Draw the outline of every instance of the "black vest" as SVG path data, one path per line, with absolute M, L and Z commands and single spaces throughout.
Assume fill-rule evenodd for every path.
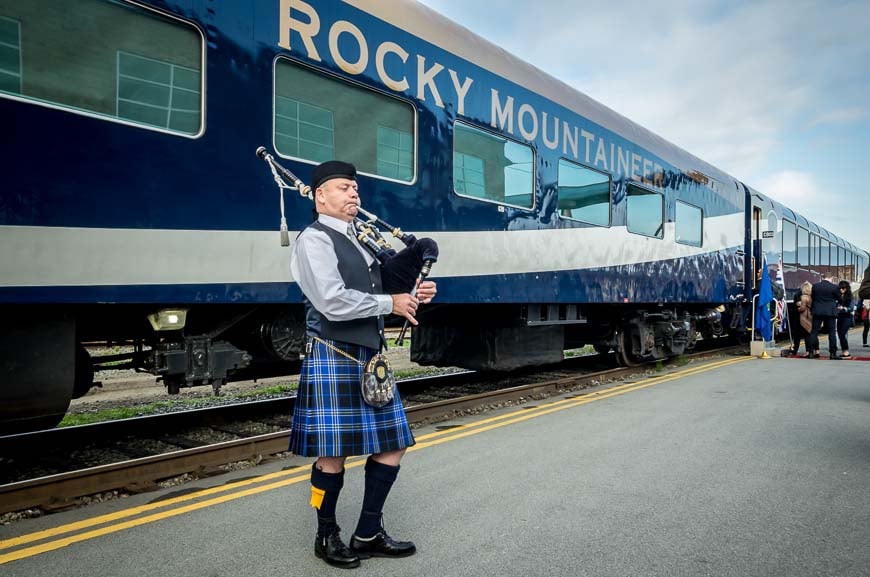
M 370 267 L 352 239 L 316 221 L 309 226 L 327 234 L 332 241 L 337 259 L 339 273 L 347 288 L 371 294 L 382 294 L 381 268 L 376 258 Z M 313 307 L 306 297 L 304 299 L 306 310 L 306 323 L 309 333 L 326 339 L 361 345 L 378 350 L 382 343 L 383 318 L 373 316 L 346 321 L 331 321 Z

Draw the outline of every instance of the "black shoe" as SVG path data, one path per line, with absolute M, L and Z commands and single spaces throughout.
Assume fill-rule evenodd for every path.
M 362 559 L 366 559 L 370 557 L 404 557 L 412 555 L 416 552 L 416 548 L 413 542 L 407 541 L 395 541 L 386 533 L 383 528 L 370 540 L 361 540 L 354 535 L 351 539 L 350 544 L 350 549 Z
M 343 542 L 340 537 L 340 530 L 336 529 L 333 533 L 325 537 L 317 537 L 315 543 L 315 555 L 331 565 L 342 568 L 357 568 L 360 564 L 360 557 L 353 553 Z
M 831 353 L 830 356 L 830 360 L 841 360 L 841 358 L 834 353 Z

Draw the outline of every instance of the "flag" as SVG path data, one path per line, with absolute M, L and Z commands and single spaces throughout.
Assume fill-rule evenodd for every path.
M 787 332 L 788 328 L 788 317 L 787 298 L 784 280 L 783 265 L 782 256 L 780 255 L 778 263 L 778 268 L 776 276 L 776 282 L 781 287 L 783 296 L 781 301 L 777 301 L 777 309 L 778 309 L 781 321 L 779 330 L 782 332 Z
M 766 256 L 764 254 L 761 271 L 762 272 L 759 291 L 758 300 L 756 304 L 756 324 L 755 328 L 765 341 L 772 341 L 772 323 L 770 313 L 770 302 L 774 300 L 767 265 Z

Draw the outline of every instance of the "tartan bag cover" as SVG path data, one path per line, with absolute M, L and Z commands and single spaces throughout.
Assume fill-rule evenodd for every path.
M 415 444 L 398 391 L 390 403 L 378 409 L 364 402 L 360 390 L 363 367 L 315 340 L 311 344 L 311 353 L 306 355 L 302 366 L 296 403 L 292 420 L 289 450 L 298 456 L 351 456 L 385 452 L 409 447 Z M 333 341 L 327 341 L 332 345 L 365 362 L 375 354 L 376 350 L 358 345 Z

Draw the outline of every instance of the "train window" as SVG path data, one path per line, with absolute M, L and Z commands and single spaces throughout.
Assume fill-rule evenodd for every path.
M 353 163 L 360 172 L 408 183 L 414 180 L 415 159 L 414 154 L 415 112 L 411 105 L 394 97 L 337 78 L 294 63 L 284 58 L 279 58 L 275 63 L 274 141 L 275 149 L 282 155 L 316 163 L 335 158 Z
M 20 23 L 16 20 L 0 17 L 0 90 L 12 93 L 20 93 L 21 89 L 21 42 Z
M 657 238 L 663 238 L 664 220 L 664 196 L 660 193 L 630 184 L 628 186 L 626 216 L 628 231 L 634 233 Z
M 453 176 L 454 190 L 460 195 L 529 209 L 534 207 L 534 154 L 531 147 L 479 129 L 457 122 L 454 129 L 454 163 Z
M 830 257 L 830 243 L 827 239 L 822 239 L 820 244 L 821 244 L 820 260 L 819 262 L 820 266 L 825 267 L 830 267 L 831 262 Z
M 853 280 L 854 276 L 854 262 L 855 258 L 854 254 L 850 251 L 846 249 L 845 276 L 845 280 Z
M 202 128 L 202 81 L 203 39 L 197 28 L 186 23 L 131 4 L 105 0 L 76 0 L 69 2 L 0 2 L 0 93 L 14 93 L 34 102 L 56 105 L 80 113 L 93 114 L 180 134 L 197 135 Z
M 378 174 L 401 180 L 410 181 L 413 177 L 413 134 L 385 126 L 379 126 L 377 134 L 378 158 Z
M 601 226 L 610 226 L 611 188 L 611 179 L 609 175 L 560 158 L 558 169 L 558 208 L 560 215 L 564 218 L 572 219 Z
M 681 244 L 685 244 L 698 247 L 702 246 L 703 230 L 703 213 L 700 208 L 690 205 L 681 201 L 677 201 L 675 215 L 675 241 Z
M 117 115 L 121 118 L 190 134 L 196 133 L 199 128 L 200 104 L 200 74 L 198 70 L 159 60 L 144 57 L 118 50 L 117 81 L 118 90 L 117 105 Z
M 800 267 L 809 267 L 809 233 L 807 229 L 802 227 L 798 227 L 798 262 Z
M 275 96 L 275 135 L 276 149 L 286 155 L 320 162 L 335 159 L 334 130 L 334 121 L 332 111 L 282 96 Z
M 775 221 L 771 225 L 769 217 L 769 230 L 772 230 L 776 231 L 773 240 L 768 242 L 764 240 L 765 246 L 769 248 L 769 253 L 775 255 L 776 261 L 785 264 L 785 259 L 781 251 L 783 243 L 783 225 L 779 218 L 775 218 Z M 773 257 L 769 258 L 769 262 L 773 262 Z
M 486 198 L 486 188 L 484 166 L 483 160 L 473 155 L 456 152 L 454 152 L 454 187 L 458 193 L 468 196 L 479 198 Z
M 796 245 L 796 227 L 795 223 L 787 220 L 783 220 L 782 251 L 783 264 L 786 266 L 797 267 L 798 263 Z

